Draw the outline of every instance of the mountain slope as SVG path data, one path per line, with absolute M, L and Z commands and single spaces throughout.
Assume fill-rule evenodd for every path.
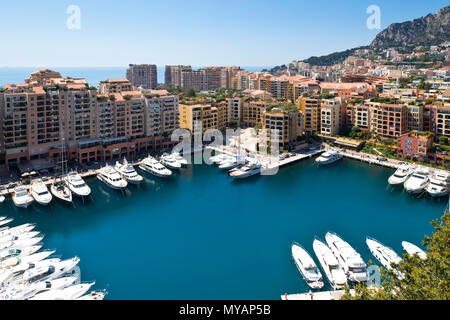
M 378 34 L 375 39 L 371 44 L 371 47 L 376 49 L 380 48 L 393 47 L 418 46 L 424 46 L 437 45 L 450 39 L 450 6 L 442 8 L 437 14 L 430 14 L 425 17 L 402 23 L 396 23 L 391 25 L 386 29 Z

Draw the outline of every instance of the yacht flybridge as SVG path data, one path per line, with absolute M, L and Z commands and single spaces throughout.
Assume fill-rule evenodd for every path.
M 116 190 L 121 190 L 127 187 L 128 183 L 121 176 L 112 166 L 107 166 L 102 168 L 98 171 L 97 176 L 98 180 L 99 180 L 104 183 L 109 187 Z
M 12 195 L 12 199 L 15 205 L 20 208 L 27 208 L 34 200 L 26 188 L 26 187 L 21 185 L 13 189 Z
M 328 245 L 346 274 L 349 280 L 355 282 L 364 282 L 368 281 L 369 277 L 367 269 L 367 266 L 361 257 L 348 243 L 343 240 L 337 235 L 333 233 L 327 233 L 325 237 Z
M 402 184 L 413 174 L 415 170 L 414 167 L 405 163 L 402 163 L 396 171 L 388 180 L 388 181 L 390 185 L 398 185 Z
M 91 192 L 90 188 L 76 171 L 72 171 L 65 177 L 65 181 L 71 192 L 76 196 L 80 197 L 84 197 L 89 196 Z
M 291 249 L 293 258 L 296 265 L 299 271 L 302 275 L 304 279 L 307 283 L 310 288 L 320 290 L 324 285 L 322 279 L 322 275 L 319 270 L 314 261 L 308 253 L 304 248 L 297 244 L 293 244 Z
M 342 159 L 343 157 L 339 152 L 338 150 L 331 150 L 324 153 L 315 160 L 319 165 L 323 165 L 330 164 L 337 161 Z
M 421 249 L 417 246 L 411 243 L 404 241 L 403 240 L 402 245 L 404 249 L 408 254 L 412 256 L 416 254 L 422 259 L 426 259 L 427 258 L 427 254 Z
M 313 243 L 313 248 L 316 255 L 331 285 L 335 289 L 339 289 L 344 287 L 347 282 L 347 278 L 344 271 L 337 261 L 330 248 L 326 244 L 321 241 L 316 239 Z
M 168 169 L 153 157 L 149 156 L 142 161 L 139 166 L 140 169 L 153 175 L 157 177 L 164 178 L 170 177 L 172 175 L 172 171 Z
M 48 190 L 47 186 L 46 186 L 42 180 L 43 179 L 36 179 L 31 182 L 31 194 L 37 203 L 41 204 L 42 205 L 47 205 L 51 202 L 52 198 L 52 196 Z
M 430 178 L 428 186 L 426 187 L 426 191 L 433 197 L 437 197 L 446 196 L 449 194 L 450 176 L 450 174 L 446 172 L 435 171 L 433 174 Z
M 406 191 L 412 194 L 417 194 L 423 192 L 427 186 L 429 182 L 431 173 L 430 172 L 428 168 L 422 167 L 418 167 L 409 179 L 405 181 L 404 187 Z
M 171 154 L 174 159 L 179 163 L 180 163 L 182 167 L 186 167 L 188 164 L 188 163 L 187 159 L 180 155 L 179 153 L 175 152 Z
M 129 164 L 125 158 L 123 162 L 123 163 L 116 162 L 115 169 L 128 183 L 136 185 L 140 184 L 143 180 L 143 177 L 138 174 L 132 165 Z

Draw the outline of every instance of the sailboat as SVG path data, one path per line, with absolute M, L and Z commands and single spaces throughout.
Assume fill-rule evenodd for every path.
M 62 138 L 62 142 L 61 163 L 61 175 L 58 182 L 58 177 L 55 177 L 54 181 L 50 188 L 51 192 L 55 198 L 59 199 L 64 203 L 68 203 L 72 204 L 73 202 L 72 193 L 63 178 L 67 173 L 67 162 L 65 159 L 65 145 L 64 138 Z

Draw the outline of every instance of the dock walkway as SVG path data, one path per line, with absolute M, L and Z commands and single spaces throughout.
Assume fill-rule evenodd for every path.
M 281 296 L 281 299 L 285 301 L 287 300 L 306 301 L 310 301 L 317 300 L 315 301 L 332 300 L 340 300 L 345 293 L 345 291 L 343 290 L 338 290 L 336 291 L 313 292 L 312 292 L 300 294 L 289 294 L 291 295 L 286 294 Z M 350 290 L 350 294 L 354 294 L 354 290 Z

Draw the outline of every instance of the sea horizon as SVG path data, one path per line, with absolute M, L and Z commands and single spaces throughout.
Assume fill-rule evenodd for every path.
M 62 77 L 82 78 L 86 78 L 89 84 L 94 86 L 98 86 L 99 82 L 111 78 L 126 78 L 126 70 L 129 66 L 97 67 L 54 67 L 50 66 L 30 67 L 1 67 L 0 69 L 0 87 L 2 87 L 6 84 L 10 84 L 23 83 L 25 79 L 29 77 L 31 73 L 43 68 L 50 69 L 61 73 Z M 271 68 L 271 66 L 239 66 L 249 72 L 257 72 L 266 69 Z M 164 84 L 164 75 L 165 67 L 157 67 L 158 84 Z M 193 69 L 198 69 L 206 66 L 192 66 Z

